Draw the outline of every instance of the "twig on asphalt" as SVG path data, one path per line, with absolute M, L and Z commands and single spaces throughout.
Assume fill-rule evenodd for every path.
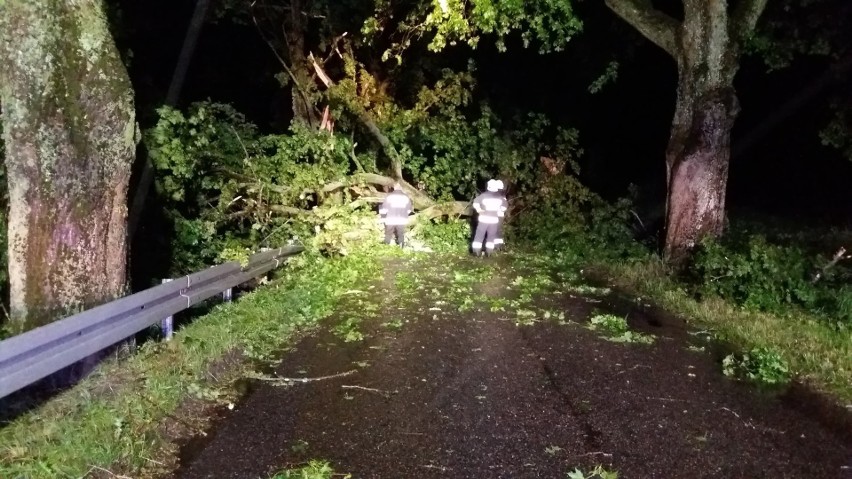
M 430 464 L 427 465 L 421 465 L 421 467 L 429 469 L 437 469 L 441 471 L 441 472 L 445 472 L 453 469 L 445 466 L 438 466 Z
M 276 377 L 257 375 L 249 375 L 250 378 L 278 384 L 303 383 L 313 382 L 347 376 L 356 373 L 357 369 L 325 376 L 315 377 L 294 378 L 288 377 Z
M 656 397 L 646 397 L 646 399 L 651 400 L 669 401 L 672 402 L 690 402 L 689 400 L 679 399 L 674 398 Z
M 741 416 L 734 411 L 726 407 L 722 407 L 719 409 L 724 410 L 729 412 L 732 414 L 738 419 L 743 422 L 744 425 L 753 429 L 756 429 L 754 425 L 750 422 L 746 421 L 745 420 L 741 418 Z
M 614 456 L 610 453 L 602 452 L 603 451 L 599 451 L 595 452 L 592 452 L 574 456 L 575 457 L 594 456 L 599 455 L 607 457 L 611 457 Z
M 390 392 L 372 388 L 355 385 L 342 385 L 341 388 L 346 389 L 354 389 L 372 392 L 376 393 L 384 397 L 389 398 L 391 393 Z
M 638 364 L 640 365 L 635 365 L 634 367 L 623 370 L 617 373 L 616 375 L 622 374 L 626 372 L 634 370 L 641 367 L 651 369 L 651 367 L 646 365 L 644 365 Z

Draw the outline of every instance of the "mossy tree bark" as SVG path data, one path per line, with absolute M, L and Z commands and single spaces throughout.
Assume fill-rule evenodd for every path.
M 676 266 L 682 265 L 696 244 L 706 237 L 722 235 L 724 223 L 725 200 L 730 154 L 730 133 L 739 110 L 733 81 L 738 68 L 743 43 L 753 31 L 756 23 L 766 6 L 767 0 L 741 0 L 730 6 L 728 0 L 683 0 L 684 18 L 679 21 L 652 7 L 650 0 L 606 0 L 607 7 L 637 29 L 641 34 L 671 55 L 677 61 L 678 77 L 677 102 L 666 156 L 667 168 L 667 213 L 664 255 L 667 261 Z
M 0 101 L 3 117 L 10 206 L 8 247 L 11 315 L 27 327 L 48 323 L 74 310 L 90 307 L 121 295 L 125 288 L 127 189 L 138 136 L 131 84 L 111 35 L 101 1 L 0 0 Z

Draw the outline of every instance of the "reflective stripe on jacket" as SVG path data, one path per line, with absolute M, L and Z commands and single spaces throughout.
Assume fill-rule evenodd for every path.
M 379 213 L 382 217 L 386 225 L 403 225 L 408 223 L 408 216 L 413 211 L 411 199 L 402 191 L 397 190 L 388 194 L 385 200 L 380 206 Z
M 508 206 L 507 198 L 498 192 L 485 191 L 474 199 L 473 206 L 479 215 L 479 221 L 486 224 L 494 224 L 498 223 L 499 219 L 503 217 Z

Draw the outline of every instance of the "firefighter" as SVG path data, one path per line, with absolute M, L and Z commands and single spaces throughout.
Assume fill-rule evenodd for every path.
M 492 179 L 487 182 L 487 191 L 481 194 L 474 199 L 473 206 L 478 214 L 478 220 L 472 244 L 472 251 L 475 256 L 479 256 L 482 251 L 484 242 L 486 256 L 493 254 L 497 237 L 497 230 L 500 218 L 507 208 L 507 200 L 499 191 L 501 181 Z
M 400 247 L 404 247 L 404 238 L 405 228 L 408 223 L 408 217 L 413 211 L 412 203 L 409 197 L 403 192 L 400 184 L 395 182 L 392 192 L 388 194 L 385 200 L 381 205 L 379 211 L 381 221 L 385 226 L 385 244 L 391 244 L 395 238 Z

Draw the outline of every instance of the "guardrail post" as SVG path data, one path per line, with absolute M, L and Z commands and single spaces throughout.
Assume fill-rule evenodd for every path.
M 169 341 L 172 339 L 173 331 L 173 316 L 169 316 L 161 321 L 161 329 L 164 336 L 164 341 Z M 163 279 L 162 282 L 164 284 L 172 281 L 172 279 Z
M 232 300 L 232 288 L 227 288 L 229 289 L 224 290 L 222 294 L 224 303 L 225 302 L 231 302 Z

